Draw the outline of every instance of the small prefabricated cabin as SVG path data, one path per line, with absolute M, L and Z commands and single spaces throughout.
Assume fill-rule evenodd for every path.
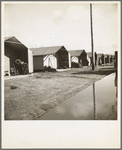
M 109 62 L 112 63 L 114 59 L 114 55 L 109 55 Z
M 45 47 L 35 48 L 31 48 L 31 50 L 33 53 L 33 57 L 34 71 L 38 71 L 43 70 L 45 66 L 47 67 L 51 66 L 49 67 L 57 69 L 66 68 L 66 67 L 69 68 L 70 66 L 69 56 L 68 52 L 64 46 L 54 46 L 50 47 Z
M 14 68 L 14 64 L 16 59 L 19 59 L 24 62 L 28 64 L 28 69 L 29 73 L 32 73 L 33 71 L 33 60 L 32 51 L 30 50 L 16 38 L 13 36 L 14 37 L 9 37 L 4 39 L 4 71 L 8 71 L 9 75 L 10 73 L 10 68 Z
M 108 63 L 109 63 L 109 55 L 108 54 L 104 54 L 104 60 L 105 64 Z
M 87 59 L 89 63 L 89 66 L 93 65 L 92 64 L 92 53 L 91 52 L 87 52 Z M 95 51 L 95 66 L 97 63 L 97 53 Z
M 98 65 L 104 64 L 104 54 L 100 53 L 97 53 L 97 59 Z
M 79 65 L 86 66 L 88 65 L 87 54 L 85 51 L 86 50 L 70 50 L 69 53 L 70 53 L 71 61 L 72 62 L 78 63 Z

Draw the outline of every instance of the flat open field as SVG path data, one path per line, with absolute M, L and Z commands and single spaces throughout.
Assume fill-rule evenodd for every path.
M 54 107 L 65 100 L 71 97 L 77 93 L 81 91 L 93 83 L 101 79 L 107 75 L 113 72 L 114 72 L 114 68 L 112 66 L 104 67 L 106 66 L 99 68 L 98 68 L 94 71 L 91 70 L 91 68 L 72 68 L 71 70 L 62 72 L 42 72 L 34 73 L 32 77 L 28 77 L 13 79 L 5 80 L 4 98 L 5 116 L 5 120 L 33 120 L 44 114 L 45 112 Z M 11 87 L 16 87 L 14 88 Z

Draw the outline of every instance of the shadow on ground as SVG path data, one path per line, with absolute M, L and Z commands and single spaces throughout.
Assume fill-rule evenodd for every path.
M 82 71 L 74 73 L 71 73 L 75 75 L 86 74 L 90 74 L 103 75 L 107 75 L 112 73 L 115 72 L 115 69 L 111 68 L 102 68 L 98 69 L 93 71 L 93 70 Z

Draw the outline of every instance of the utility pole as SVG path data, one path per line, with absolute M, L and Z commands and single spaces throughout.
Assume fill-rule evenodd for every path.
M 91 27 L 91 42 L 92 56 L 92 69 L 93 71 L 95 67 L 94 66 L 94 53 L 93 40 L 93 31 L 92 18 L 92 4 L 90 4 L 90 13 Z

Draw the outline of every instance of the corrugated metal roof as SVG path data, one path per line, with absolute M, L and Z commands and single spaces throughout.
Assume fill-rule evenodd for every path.
M 21 43 L 18 39 L 13 36 L 11 37 L 5 37 L 4 39 L 5 45 L 6 45 L 12 48 L 12 49 L 19 50 L 19 51 L 25 49 L 27 49 L 27 47 Z
M 71 56 L 79 56 L 84 52 L 86 51 L 84 50 L 69 50 L 71 51 L 67 51 L 69 52 Z
M 53 46 L 49 47 L 45 47 L 35 48 L 30 48 L 30 50 L 34 53 L 32 54 L 36 56 L 37 55 L 43 55 L 54 54 L 59 51 L 62 47 L 66 50 L 64 46 Z

